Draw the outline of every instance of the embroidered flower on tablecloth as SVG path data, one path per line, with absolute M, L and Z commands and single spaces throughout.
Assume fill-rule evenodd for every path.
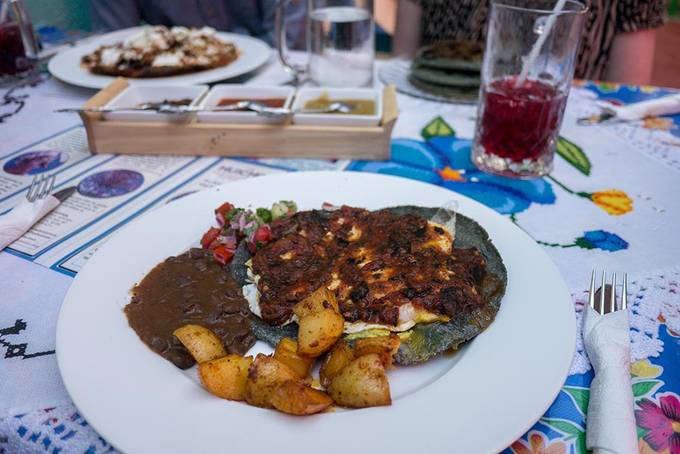
M 641 93 L 652 94 L 656 93 L 660 90 L 659 87 L 648 85 L 642 85 L 638 87 Z
M 660 376 L 663 371 L 663 367 L 655 365 L 650 362 L 649 359 L 642 359 L 644 360 L 637 361 L 631 364 L 631 373 L 634 377 L 645 378 L 656 378 Z
M 511 445 L 511 450 L 517 454 L 564 454 L 566 451 L 566 445 L 561 441 L 550 442 L 545 435 L 539 432 L 531 432 L 528 438 L 529 442 L 529 446 L 527 446 L 525 442 L 520 439 Z
M 615 92 L 619 90 L 621 88 L 621 84 L 610 82 L 596 82 L 595 84 L 597 88 L 601 91 L 607 93 Z
M 580 247 L 586 249 L 597 249 L 612 252 L 627 249 L 629 244 L 624 239 L 613 233 L 601 230 L 597 230 L 585 232 L 583 236 L 575 240 L 575 244 Z
M 651 116 L 653 117 L 648 117 L 643 120 L 643 127 L 646 129 L 658 130 L 663 131 L 669 131 L 676 127 L 672 119 L 668 118 L 663 118 L 657 117 Z
M 439 185 L 472 198 L 503 214 L 514 214 L 524 211 L 533 204 L 555 204 L 555 195 L 551 184 L 544 178 L 529 180 L 518 180 L 484 173 L 477 169 L 470 159 L 471 149 L 471 140 L 461 139 L 449 133 L 445 135 L 432 135 L 428 132 L 426 141 L 403 138 L 392 139 L 391 148 L 391 160 L 383 162 L 377 161 L 356 161 L 348 169 L 400 176 Z M 432 121 L 423 129 L 429 131 L 453 131 L 443 120 L 439 118 Z
M 633 200 L 623 191 L 615 189 L 608 189 L 610 190 L 599 191 L 589 194 L 590 198 L 596 205 L 604 210 L 611 215 L 622 215 L 633 210 Z
M 635 410 L 635 414 L 638 426 L 646 431 L 646 433 L 643 438 L 651 448 L 658 452 L 669 450 L 670 454 L 680 454 L 680 400 L 676 394 L 672 393 L 667 393 L 658 396 L 658 404 L 648 399 L 644 399 L 637 403 L 640 410 Z

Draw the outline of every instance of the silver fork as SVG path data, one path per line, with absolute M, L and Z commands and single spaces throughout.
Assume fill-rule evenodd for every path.
M 40 176 L 36 175 L 34 177 L 26 195 L 27 200 L 32 203 L 39 199 L 43 199 L 49 195 L 52 191 L 56 179 L 55 175 L 40 174 Z
M 602 276 L 599 299 L 599 311 L 595 304 L 596 298 L 595 284 L 596 274 L 594 269 L 591 276 L 591 281 L 589 295 L 589 304 L 591 308 L 602 315 L 619 310 L 627 310 L 627 273 L 623 274 L 622 292 L 620 301 L 618 306 L 616 300 L 616 273 L 612 273 L 611 282 L 611 288 L 608 307 L 605 307 L 606 297 L 606 287 L 605 271 L 602 272 Z

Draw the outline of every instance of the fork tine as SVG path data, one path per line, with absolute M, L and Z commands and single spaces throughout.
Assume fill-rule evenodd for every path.
M 40 174 L 37 179 L 32 195 L 32 202 L 39 198 L 41 190 L 42 185 L 45 180 L 46 176 L 45 174 Z
M 600 291 L 600 308 L 599 313 L 602 315 L 606 314 L 605 309 L 605 291 L 606 287 L 605 272 L 603 269 L 602 275 Z
M 38 198 L 41 199 L 45 197 L 45 194 L 47 189 L 49 185 L 49 180 L 50 180 L 49 176 L 46 175 L 41 186 L 41 189 L 38 195 Z
M 588 303 L 590 307 L 594 310 L 595 310 L 595 270 L 593 270 L 591 275 L 591 279 L 589 293 L 589 298 Z
M 617 310 L 616 303 L 616 273 L 612 271 L 612 280 L 610 296 L 610 312 L 613 312 Z
M 627 310 L 627 273 L 624 273 L 623 278 L 622 290 L 621 305 L 621 309 L 623 310 Z
M 43 190 L 40 195 L 40 199 L 42 199 L 46 197 L 51 193 L 54 186 L 55 181 L 56 177 L 53 175 L 49 175 L 51 176 L 47 177 L 45 183 L 43 187 Z
M 34 196 L 34 192 L 37 186 L 38 179 L 38 175 L 34 175 L 33 179 L 30 186 L 29 187 L 27 192 L 26 197 L 29 202 L 34 202 L 32 201 L 36 198 Z

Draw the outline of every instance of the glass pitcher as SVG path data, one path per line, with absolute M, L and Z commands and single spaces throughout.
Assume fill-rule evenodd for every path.
M 293 74 L 298 82 L 308 79 L 317 85 L 339 87 L 357 87 L 373 85 L 374 42 L 373 0 L 307 0 L 307 27 L 306 31 L 307 53 L 307 63 L 302 67 L 289 62 L 286 53 L 284 9 L 291 0 L 280 0 L 277 5 L 276 23 L 277 29 L 277 42 L 279 57 L 285 68 Z

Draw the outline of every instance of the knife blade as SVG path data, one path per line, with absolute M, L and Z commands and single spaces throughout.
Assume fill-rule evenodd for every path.
M 59 200 L 61 202 L 62 202 L 72 195 L 77 189 L 76 186 L 72 186 L 60 190 L 52 194 L 52 196 Z

